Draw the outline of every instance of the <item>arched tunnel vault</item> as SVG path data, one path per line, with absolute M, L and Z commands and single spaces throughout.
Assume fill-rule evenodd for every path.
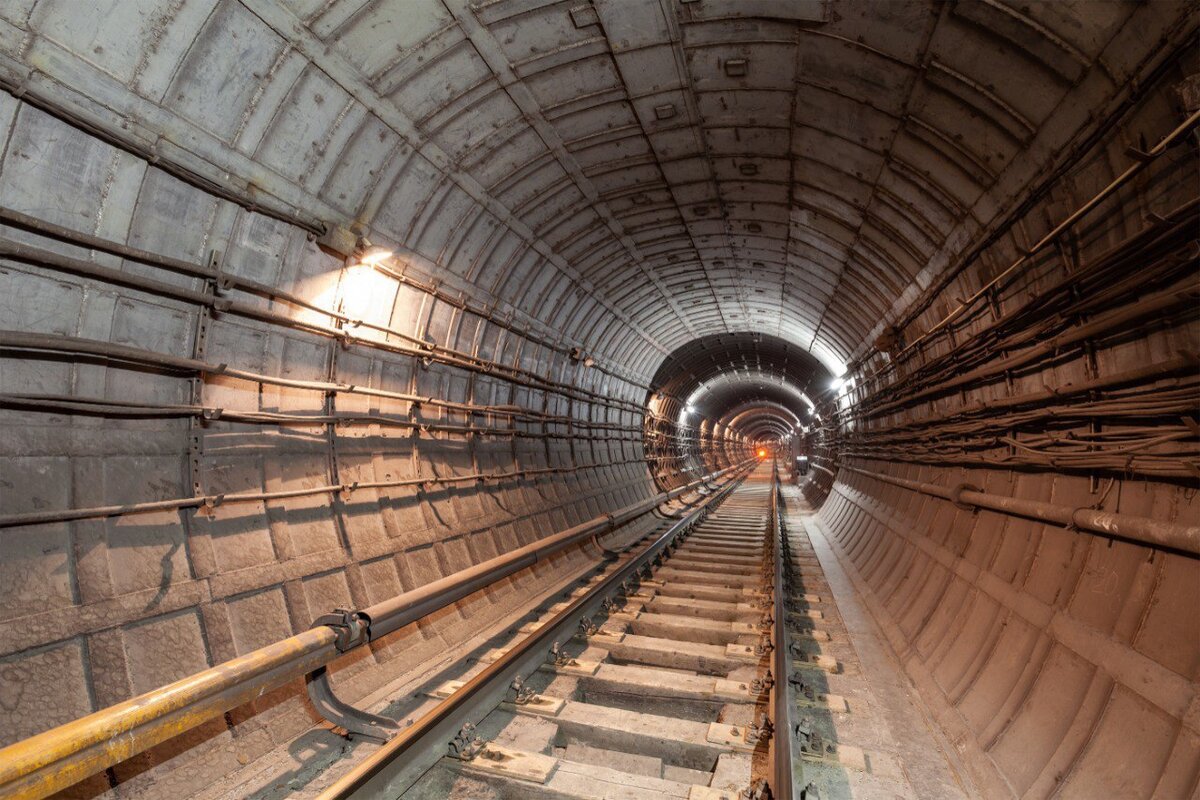
M 1200 587 L 1196 133 L 1200 96 L 1194 3 L 764 0 L 9 0 L 0 4 L 0 748 L 304 631 L 330 610 L 366 608 L 743 461 L 761 441 L 812 464 L 788 506 L 844 582 L 942 741 L 957 793 L 973 797 L 1193 797 L 1200 789 Z M 222 797 L 261 780 L 314 780 L 336 757 L 299 752 L 327 732 L 295 680 L 85 779 L 62 797 Z M 341 698 L 363 702 L 459 649 L 596 563 L 599 540 L 554 555 L 349 654 L 330 671 Z M 643 516 L 603 540 L 605 549 L 639 540 L 661 517 Z M 958 796 L 913 776 L 918 796 Z
M 915 285 L 919 291 L 966 241 L 980 233 L 1086 131 L 1079 108 L 1108 109 L 1121 102 L 1125 78 L 1146 69 L 1179 28 L 1179 6 L 1159 13 L 1129 5 L 1088 16 L 1049 9 L 1011 14 L 986 5 L 887 4 L 770 4 L 767 15 L 720 2 L 694 6 L 601 2 L 575 14 L 563 4 L 470 6 L 464 2 L 194 2 L 175 7 L 114 5 L 112 13 L 70 20 L 72 3 L 25 0 L 6 7 L 14 43 L 28 30 L 29 47 L 12 52 L 10 68 L 37 67 L 20 89 L 27 102 L 53 104 L 179 175 L 216 183 L 237 202 L 312 228 L 362 225 L 375 239 L 402 245 L 414 271 L 537 319 L 646 374 L 662 355 L 698 336 L 742 329 L 764 330 L 796 342 L 831 367 L 844 362 Z M 144 191 L 173 193 L 188 228 L 205 224 L 213 206 L 159 178 Z M 84 140 L 61 142 L 65 164 L 106 158 Z M 245 239 L 275 236 L 278 253 L 290 227 L 264 222 Z M 94 85 L 108 93 L 93 103 L 67 88 Z M 32 111 L 16 124 L 36 129 L 39 117 Z M 89 189 L 104 183 L 105 171 L 92 170 Z M 174 247 L 196 256 L 196 245 L 180 240 Z M 113 236 L 130 223 L 111 219 Z M 141 181 L 116 190 L 137 194 Z

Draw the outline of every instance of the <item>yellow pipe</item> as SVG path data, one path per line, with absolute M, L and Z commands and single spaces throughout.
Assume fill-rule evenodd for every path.
M 336 634 L 332 627 L 320 626 L 187 677 L 176 682 L 44 732 L 0 750 L 0 797 L 32 800 L 48 796 L 170 738 L 204 723 L 288 680 L 304 675 L 337 657 Z

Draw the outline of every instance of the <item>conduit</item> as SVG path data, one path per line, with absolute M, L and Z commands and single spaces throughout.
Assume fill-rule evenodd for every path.
M 1134 162 L 1102 189 L 1057 224 L 1044 236 L 1011 264 L 960 304 L 944 318 L 904 348 L 890 364 L 895 364 L 906 359 L 915 348 L 921 347 L 932 336 L 939 333 L 1002 282 L 1022 269 L 1031 261 L 1033 256 L 1068 230 L 1175 144 L 1189 134 L 1200 122 L 1200 111 L 1193 111 L 1185 120 L 1146 152 L 1135 152 Z
M 208 509 L 236 503 L 257 502 L 327 494 L 349 494 L 356 490 L 435 486 L 482 481 L 499 481 L 573 472 L 584 469 L 594 469 L 622 464 L 642 463 L 643 459 L 633 458 L 619 461 L 580 464 L 570 467 L 534 468 L 495 473 L 479 473 L 441 477 L 434 476 L 384 481 L 356 482 L 282 491 L 203 495 L 127 504 L 0 515 L 0 528 L 110 517 L 155 511 L 203 507 Z
M 1147 364 L 1113 374 L 1076 382 L 1047 386 L 1042 391 L 1024 391 L 1018 394 L 968 402 L 953 410 L 938 415 L 907 418 L 888 427 L 888 433 L 901 433 L 920 428 L 941 426 L 968 418 L 981 418 L 1000 415 L 1004 410 L 1034 407 L 1068 405 L 1072 397 L 1134 384 L 1161 380 L 1182 374 L 1196 375 L 1200 366 L 1200 353 L 1180 351 L 1180 355 L 1162 362 Z M 852 410 L 846 418 L 852 421 L 871 416 Z
M 355 613 L 346 613 L 342 617 L 362 624 L 357 636 L 347 642 L 344 630 L 324 624 L 85 717 L 44 732 L 0 750 L 0 795 L 25 798 L 43 798 L 207 721 L 293 679 L 303 677 L 334 661 L 340 654 L 400 628 L 570 546 L 580 544 L 707 483 L 748 468 L 755 460 L 749 460 L 583 523 Z
M 128 120 L 119 128 L 109 121 L 78 109 L 69 109 L 54 100 L 45 85 L 59 82 L 37 70 L 13 74 L 7 69 L 0 71 L 0 87 L 14 98 L 38 109 L 89 135 L 127 152 L 184 182 L 214 196 L 235 204 L 251 212 L 282 221 L 317 235 L 323 234 L 327 228 L 326 223 L 259 185 L 238 180 L 226 170 L 211 162 L 207 162 L 211 177 L 184 162 L 197 163 L 197 155 L 179 146 L 168 137 L 156 134 L 151 141 L 130 129 L 145 130 L 141 125 L 132 126 Z
M 928 399 L 948 394 L 979 381 L 998 378 L 1094 338 L 1115 333 L 1128 334 L 1135 324 L 1151 320 L 1160 320 L 1168 314 L 1180 313 L 1190 318 L 1196 315 L 1200 306 L 1200 293 L 1192 288 L 1169 290 L 1153 294 L 1133 305 L 1097 315 L 1094 319 L 1067 332 L 1046 340 L 1022 352 L 994 360 L 990 363 L 942 381 L 936 385 L 879 405 L 871 409 L 870 416 L 877 416 Z
M 641 441 L 634 427 L 559 418 L 529 420 L 517 415 L 512 418 L 525 423 L 564 426 L 566 431 L 538 431 L 512 427 L 487 427 L 429 422 L 407 416 L 367 413 L 337 412 L 326 414 L 293 414 L 264 411 L 247 411 L 195 404 L 154 405 L 108 400 L 103 398 L 51 395 L 0 394 L 0 406 L 42 413 L 62 412 L 108 417 L 144 418 L 149 417 L 194 418 L 206 421 L 224 420 L 266 426 L 365 425 L 402 428 L 419 431 L 502 437 L 573 439 L 583 441 Z M 474 410 L 460 412 L 472 416 L 510 416 L 502 412 L 491 411 L 488 406 L 475 406 Z M 600 429 L 604 434 L 584 434 L 575 429 Z
M 966 484 L 950 487 L 900 478 L 843 464 L 840 469 L 968 507 L 981 508 L 1135 542 L 1154 547 L 1169 549 L 1200 557 L 1200 526 L 1180 524 L 1156 519 L 1089 508 L 1072 507 L 1040 501 L 1026 500 L 985 492 Z
M 206 291 L 191 290 L 0 237 L 0 255 L 37 266 L 117 284 L 156 295 L 186 301 L 222 312 L 234 313 L 291 329 L 305 330 L 349 343 L 424 357 L 462 368 L 495 375 L 515 383 L 572 397 L 586 397 L 592 402 L 616 408 L 638 409 L 636 404 L 581 387 L 556 381 L 525 369 L 496 362 L 426 340 L 396 328 L 354 318 L 275 287 L 224 271 L 222 265 L 206 266 L 161 255 L 62 227 L 0 206 L 0 222 L 76 246 L 89 248 L 168 271 L 201 279 L 209 283 Z M 335 326 L 307 322 L 230 300 L 224 293 L 237 290 L 303 308 L 328 317 Z M 355 335 L 349 331 L 359 327 L 403 340 L 416 348 L 407 348 Z M 425 287 L 395 271 L 377 268 L 393 279 L 433 294 Z M 522 331 L 514 331 L 523 337 L 567 355 L 570 351 L 537 339 Z M 495 323 L 494 315 L 481 308 L 469 311 Z M 443 295 L 434 295 L 443 302 L 465 308 L 466 304 Z
M 33 334 L 16 331 L 0 331 L 0 349 L 53 352 L 99 358 L 199 375 L 218 375 L 268 385 L 330 393 L 357 394 L 443 408 L 464 413 L 487 413 L 539 422 L 568 424 L 591 427 L 637 431 L 637 426 L 619 426 L 614 423 L 595 423 L 557 415 L 550 415 L 516 406 L 479 406 L 406 393 L 336 382 L 291 379 L 244 370 L 191 358 L 171 355 L 145 349 L 82 338 L 50 334 Z

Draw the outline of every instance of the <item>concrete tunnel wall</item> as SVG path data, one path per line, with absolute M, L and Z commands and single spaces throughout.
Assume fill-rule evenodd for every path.
M 157 501 L 189 496 L 302 490 L 329 485 L 528 471 L 528 476 L 457 484 L 370 489 L 218 505 L 208 513 L 170 510 L 109 519 L 15 527 L 3 532 L 0 583 L 4 743 L 15 741 L 308 628 L 313 619 L 338 607 L 363 607 L 654 493 L 641 454 L 638 386 L 579 364 L 516 325 L 495 324 L 447 299 L 384 277 L 348 293 L 343 261 L 323 254 L 303 232 L 214 199 L 4 94 L 10 126 L 0 203 L 62 224 L 110 235 L 117 225 L 132 245 L 185 259 L 219 248 L 223 268 L 406 333 L 598 394 L 600 399 L 514 385 L 491 375 L 331 338 L 101 283 L 79 282 L 20 263 L 0 267 L 4 329 L 81 337 L 297 380 L 328 381 L 460 402 L 521 406 L 561 418 L 549 423 L 475 417 L 475 426 L 522 430 L 535 438 L 413 431 L 377 423 L 277 426 L 225 421 L 236 412 L 378 414 L 439 426 L 473 424 L 465 415 L 398 400 L 285 388 L 208 374 L 202 378 L 102 360 L 69 361 L 41 353 L 4 360 L 4 391 L 222 410 L 221 419 L 109 419 L 63 413 L 4 411 L 4 514 Z M 113 770 L 123 792 L 186 793 L 300 733 L 316 722 L 299 682 Z M 357 698 L 495 622 L 519 600 L 546 590 L 589 564 L 595 553 L 573 551 L 391 636 L 340 663 L 335 675 L 347 698 Z M 312 311 L 270 304 L 287 319 L 303 320 Z M 125 265 L 159 280 L 182 282 L 169 272 Z M 84 791 L 103 792 L 109 781 L 102 774 Z M 647 519 L 622 536 L 626 541 L 653 522 Z
M 1156 463 L 1154 447 L 1123 450 L 1104 477 L 1088 474 L 1087 455 L 1049 452 L 1073 437 L 1096 433 L 1076 404 L 1105 396 L 1069 394 L 1075 386 L 1130 386 L 1130 403 L 1185 387 L 1178 410 L 1189 416 L 1196 410 L 1196 294 L 1194 169 L 1155 171 L 1068 239 L 1014 280 L 1000 283 L 946 335 L 932 336 L 912 353 L 903 349 L 940 324 L 960 300 L 972 296 L 1063 217 L 1052 195 L 1028 206 L 1014 223 L 1015 234 L 981 248 L 983 267 L 937 283 L 926 304 L 894 323 L 876 352 L 866 352 L 832 405 L 842 409 L 835 427 L 817 425 L 806 439 L 816 467 L 804 489 L 820 510 L 812 522 L 846 558 L 852 580 L 977 791 L 986 797 L 1195 797 L 1200 785 L 1200 728 L 1197 724 L 1200 669 L 1200 566 L 1193 546 L 1200 505 L 1189 459 Z M 961 487 L 1069 508 L 1121 512 L 1192 527 L 1192 551 L 1181 552 L 952 502 L 890 481 L 894 478 L 949 489 Z M 1042 301 L 1044 308 L 1031 322 L 1054 319 L 1053 293 L 1087 270 L 1108 263 L 1117 283 L 1141 282 L 1115 305 L 1061 318 L 1042 334 L 1023 333 L 1010 350 L 996 330 L 1005 320 Z M 1059 439 L 1042 452 L 993 429 L 986 440 L 972 440 L 971 423 L 1004 408 L 1024 408 L 1035 418 L 1010 423 L 1053 432 Z M 1103 144 L 1064 183 L 1071 197 L 1084 197 L 1112 180 L 1122 134 Z M 1101 326 L 1083 349 L 1051 346 L 1045 356 L 1018 370 L 998 368 L 1021 349 L 1064 340 L 1107 314 L 1134 317 L 1114 329 Z M 1166 288 L 1176 313 L 1138 313 L 1140 295 Z M 1145 219 L 1166 216 L 1158 230 L 1180 234 L 1157 250 L 1146 245 Z M 1112 284 L 1096 282 L 1067 296 L 1066 303 L 1096 299 Z M 1165 110 L 1152 101 L 1140 110 L 1136 125 L 1149 126 Z M 936 381 L 984 376 L 944 390 Z M 964 348 L 992 336 L 991 346 L 964 354 Z M 1126 431 L 1147 411 L 1130 410 Z
M 1139 464 L 1137 445 L 1119 456 L 1122 465 L 1105 479 L 1091 477 L 1061 448 L 1040 466 L 1003 432 L 988 442 L 957 447 L 956 421 L 981 419 L 989 407 L 1174 363 L 1184 377 L 1177 381 L 1169 371 L 1146 379 L 1148 390 L 1190 386 L 1179 411 L 1194 413 L 1196 364 L 1191 354 L 1197 342 L 1195 264 L 1185 261 L 1185 271 L 1168 280 L 1190 310 L 1098 336 L 1091 350 L 1055 353 L 1016 377 L 1001 372 L 959 391 L 941 391 L 931 400 L 905 400 L 903 381 L 938 356 L 911 360 L 885 392 L 849 390 L 868 411 L 812 439 L 818 468 L 804 488 L 820 511 L 812 523 L 845 555 L 855 585 L 974 784 L 985 797 L 1194 797 L 1200 777 L 1200 731 L 1196 723 L 1200 661 L 1200 566 L 1194 552 L 1173 551 L 1016 515 L 966 506 L 890 481 L 898 479 L 950 490 L 959 487 L 1074 509 L 1120 512 L 1190 526 L 1194 540 L 1200 504 L 1186 461 L 1172 462 L 1175 477 L 1154 477 L 1153 456 Z M 1074 242 L 1076 264 L 1100 264 L 1128 232 L 1122 224 L 1099 224 Z M 962 345 L 1047 284 L 1035 276 L 997 299 L 997 314 L 982 314 L 952 338 Z M 1060 437 L 1049 449 L 1095 430 L 1073 414 L 1065 395 L 1036 412 Z M 1160 209 L 1186 207 L 1188 190 L 1167 181 L 1146 192 Z M 1146 277 L 1175 257 L 1141 255 Z M 1013 352 L 998 346 L 985 357 L 984 369 Z M 1195 216 L 1187 217 L 1184 248 L 1194 247 Z M 933 419 L 944 425 L 923 437 L 920 424 Z M 961 298 L 974 290 L 969 281 L 947 293 Z M 1068 331 L 1093 318 L 1080 316 L 1065 326 Z
M 753 370 L 812 393 L 827 421 L 838 402 L 823 389 L 841 365 L 858 381 L 853 403 L 879 402 L 870 377 L 894 362 L 886 340 L 913 341 L 1129 164 L 1128 148 L 1150 147 L 1194 108 L 1194 16 L 1183 3 L 1016 9 L 994 4 L 796 3 L 778 17 L 710 1 L 666 5 L 525 3 L 208 2 L 116 4 L 89 17 L 65 3 L 16 1 L 0 5 L 0 207 L 207 269 L 212 250 L 230 286 L 6 225 L 0 264 L 0 330 L 52 337 L 0 349 L 0 517 L 189 497 L 300 490 L 297 496 L 0 528 L 0 746 L 297 632 L 334 607 L 361 607 L 731 462 L 750 445 L 722 416 L 739 403 L 781 402 Z M 968 511 L 841 467 L 1181 521 L 1198 514 L 1194 479 L 1108 471 L 1096 484 L 1078 470 L 908 463 L 856 434 L 886 432 L 922 416 L 1132 368 L 1200 349 L 1195 319 L 1177 314 L 1043 367 L 813 434 L 815 524 L 840 548 L 913 683 L 984 796 L 1188 796 L 1200 781 L 1199 640 L 1194 620 L 1200 575 L 1193 557 L 987 512 Z M 317 722 L 296 683 L 93 779 L 68 796 L 185 796 L 291 740 Z M 344 659 L 334 675 L 346 700 L 359 699 L 586 566 L 593 556 L 574 550 Z M 1144 225 L 1194 199 L 1195 136 L 1124 187 L 1058 252 L 995 297 L 1000 312 L 1019 307 L 1062 276 L 1054 257 L 1085 266 Z M 397 252 L 386 269 L 367 269 L 317 246 L 316 228 L 347 231 Z M 703 366 L 722 384 L 690 431 L 674 423 Z M 178 369 L 135 354 L 86 355 L 64 336 L 202 362 L 216 369 Z M 347 387 L 527 410 L 524 420 L 366 394 Z M 515 472 L 503 479 L 329 492 L 319 486 Z M 11 242 L 115 271 L 85 273 Z M 277 385 L 276 379 L 337 383 L 338 391 Z M 672 387 L 659 411 L 651 398 L 661 379 Z M 262 381 L 221 374 L 221 365 L 270 378 Z M 969 317 L 956 344 L 987 324 Z M 526 436 L 460 430 L 513 427 Z M 929 359 L 955 346 L 935 338 Z

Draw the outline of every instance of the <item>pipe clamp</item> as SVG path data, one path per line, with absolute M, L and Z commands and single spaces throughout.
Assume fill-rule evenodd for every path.
M 345 609 L 335 609 L 333 613 L 324 615 L 315 620 L 311 627 L 315 628 L 325 626 L 332 628 L 336 635 L 335 646 L 339 653 L 343 653 L 350 649 L 369 641 L 369 620 L 357 612 Z
M 976 506 L 965 502 L 960 498 L 965 491 L 983 492 L 982 488 L 965 482 L 957 485 L 951 490 L 951 503 L 960 509 L 973 512 L 978 510 Z

